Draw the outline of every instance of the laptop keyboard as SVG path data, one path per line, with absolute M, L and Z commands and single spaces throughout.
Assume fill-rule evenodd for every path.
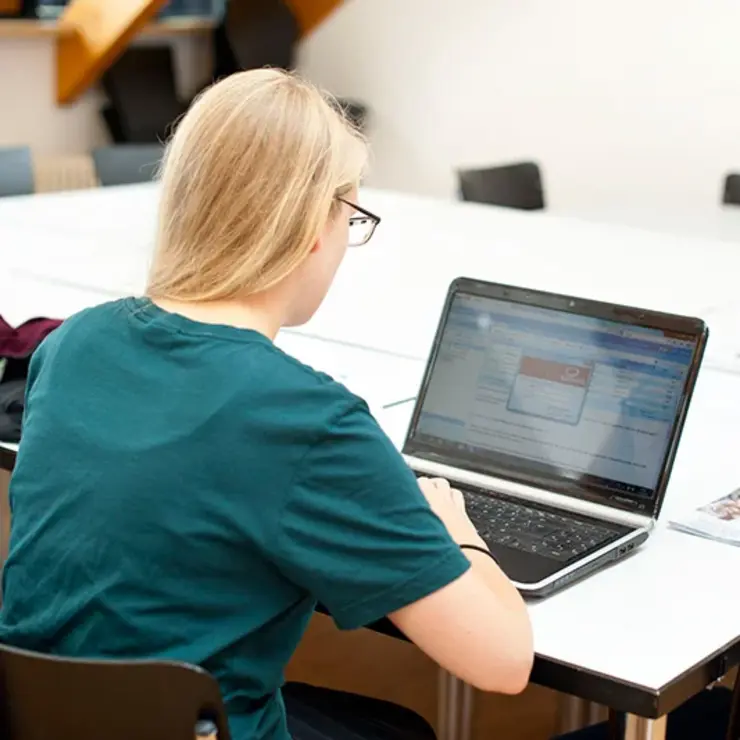
M 525 552 L 564 561 L 594 550 L 616 539 L 620 534 L 604 526 L 558 513 L 554 510 L 532 506 L 509 498 L 500 498 L 468 490 L 463 490 L 468 514 L 481 536 L 488 545 L 501 545 Z

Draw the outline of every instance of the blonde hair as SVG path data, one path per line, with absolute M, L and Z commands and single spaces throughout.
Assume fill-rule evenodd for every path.
M 367 160 L 367 146 L 361 134 L 348 122 L 337 105 L 309 83 L 292 74 L 276 70 L 262 69 L 235 74 L 212 86 L 194 104 L 182 120 L 166 150 L 161 173 L 161 197 L 157 241 L 146 294 L 152 297 L 197 301 L 218 300 L 265 291 L 282 280 L 304 260 L 334 214 L 338 198 L 358 185 Z

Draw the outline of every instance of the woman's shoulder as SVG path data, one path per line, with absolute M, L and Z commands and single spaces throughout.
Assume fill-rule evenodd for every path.
M 314 407 L 325 417 L 336 417 L 350 410 L 369 413 L 366 402 L 350 390 L 341 382 L 328 373 L 302 361 L 298 358 L 271 344 L 262 348 L 269 358 L 270 378 L 266 382 L 293 399 L 286 398 L 286 402 L 308 408 Z

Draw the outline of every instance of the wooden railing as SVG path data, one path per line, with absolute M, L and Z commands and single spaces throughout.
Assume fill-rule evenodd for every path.
M 167 0 L 73 0 L 66 8 L 60 20 L 60 34 L 57 44 L 57 99 L 60 104 L 72 102 L 99 79 L 141 29 L 152 19 L 165 4 Z
M 334 11 L 342 2 L 342 0 L 285 0 L 297 18 L 304 35 L 309 33 Z
M 9 14 L 18 14 L 21 10 L 21 0 L 0 0 L 0 13 Z
M 168 0 L 71 0 L 58 22 L 37 22 L 28 20 L 0 21 L 0 38 L 4 35 L 21 37 L 52 36 L 56 41 L 57 102 L 62 105 L 71 103 L 97 82 L 110 65 L 114 62 L 137 34 L 142 33 Z M 297 18 L 302 34 L 306 35 L 322 22 L 341 4 L 343 0 L 285 0 Z M 0 13 L 12 13 L 18 10 L 21 0 L 0 0 Z M 169 20 L 161 26 L 166 33 L 170 26 L 178 22 Z M 212 27 L 206 18 L 200 29 Z

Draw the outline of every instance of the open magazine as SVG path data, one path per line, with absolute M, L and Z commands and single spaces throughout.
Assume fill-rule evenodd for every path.
M 729 494 L 688 514 L 669 521 L 672 527 L 679 530 L 723 542 L 740 546 L 740 487 Z

